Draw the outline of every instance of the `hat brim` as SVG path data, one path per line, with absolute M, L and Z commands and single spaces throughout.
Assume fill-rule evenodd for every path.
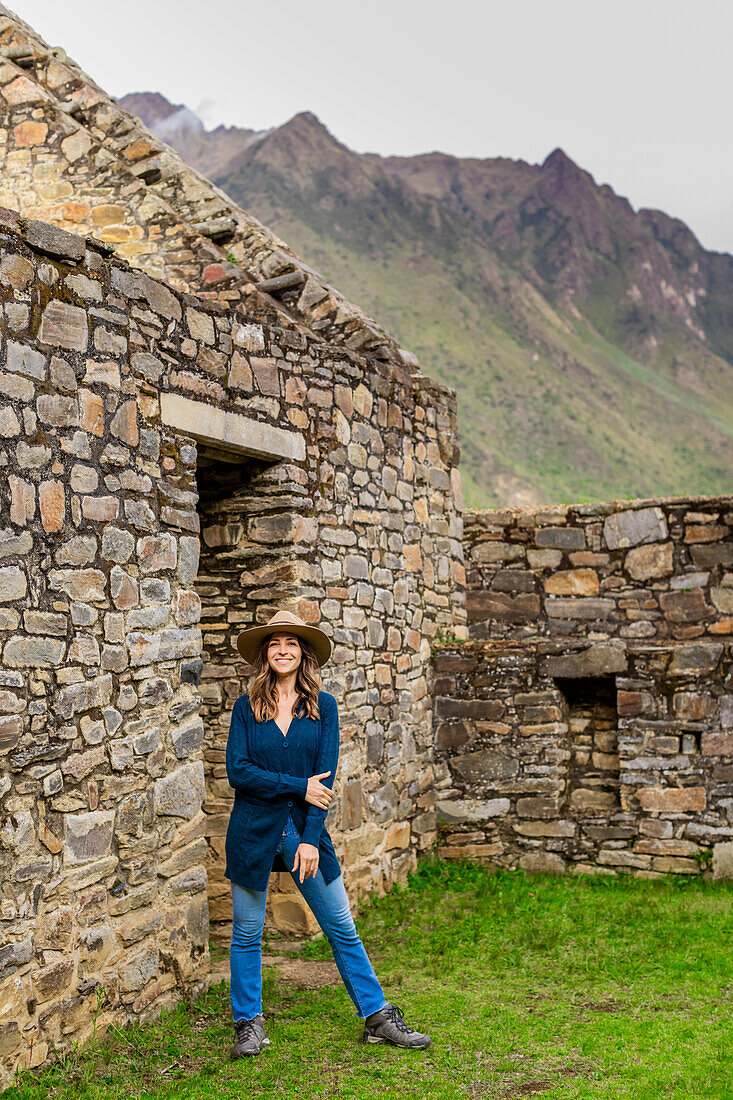
M 290 633 L 302 638 L 312 646 L 319 667 L 323 666 L 331 656 L 332 648 L 331 641 L 323 631 L 315 627 L 303 626 L 296 624 L 283 623 L 274 625 L 266 625 L 248 628 L 237 636 L 237 648 L 242 657 L 250 664 L 254 664 L 263 639 L 275 633 Z

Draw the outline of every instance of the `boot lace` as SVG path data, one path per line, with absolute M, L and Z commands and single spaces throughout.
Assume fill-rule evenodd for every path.
M 234 1027 L 239 1041 L 244 1041 L 256 1034 L 254 1025 L 254 1021 L 243 1019 L 235 1021 Z
M 405 1033 L 410 1033 L 412 1029 L 406 1024 L 401 1010 L 395 1005 L 388 1004 L 385 1010 L 390 1021 L 401 1031 Z

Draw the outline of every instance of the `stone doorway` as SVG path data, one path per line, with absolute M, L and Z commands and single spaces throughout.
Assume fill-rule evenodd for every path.
M 202 701 L 206 823 L 204 831 L 208 847 L 209 905 L 213 941 L 228 945 L 231 926 L 231 896 L 225 870 L 224 843 L 233 794 L 226 777 L 225 754 L 231 711 L 236 698 L 246 690 L 248 667 L 236 650 L 236 636 L 244 626 L 267 621 L 277 607 L 285 605 L 308 620 L 315 604 L 310 601 L 317 569 L 313 561 L 315 523 L 306 470 L 300 464 L 306 455 L 302 434 L 268 426 L 237 413 L 228 412 L 174 394 L 162 405 L 163 421 L 192 439 L 196 446 L 197 509 L 200 528 L 198 570 L 193 584 L 201 603 L 202 658 L 189 662 L 185 673 L 198 683 Z M 289 876 L 272 876 L 276 893 L 278 881 Z M 272 898 L 267 905 L 271 915 L 276 907 Z
M 302 560 L 307 547 L 295 541 L 307 502 L 294 481 L 292 468 L 251 457 L 228 455 L 207 446 L 199 446 L 197 473 L 201 535 L 200 561 L 195 587 L 201 601 L 202 659 L 201 682 L 206 797 L 210 917 L 213 940 L 228 945 L 231 921 L 230 885 L 224 877 L 226 828 L 234 796 L 226 778 L 225 755 L 231 710 L 237 697 L 246 691 L 248 667 L 236 650 L 236 636 L 245 626 L 266 621 L 278 606 L 285 604 L 302 612 L 304 574 L 311 566 Z M 280 909 L 288 913 L 293 906 L 277 900 L 278 887 L 288 892 L 289 876 L 273 876 L 268 908 L 271 916 Z M 290 925 L 300 928 L 304 921 L 294 912 Z
M 579 818 L 606 816 L 620 809 L 620 779 L 618 745 L 617 691 L 615 677 L 610 676 L 555 678 L 555 683 L 562 695 L 564 720 L 568 724 L 570 749 L 568 793 L 568 806 L 572 815 Z

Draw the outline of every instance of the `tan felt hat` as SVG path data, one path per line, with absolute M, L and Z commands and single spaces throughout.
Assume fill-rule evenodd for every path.
M 283 631 L 303 638 L 313 647 L 319 667 L 324 665 L 331 655 L 331 641 L 321 629 L 305 624 L 299 617 L 288 611 L 282 610 L 276 612 L 265 625 L 247 628 L 238 635 L 237 646 L 242 657 L 252 665 L 255 661 L 263 638 L 278 631 Z

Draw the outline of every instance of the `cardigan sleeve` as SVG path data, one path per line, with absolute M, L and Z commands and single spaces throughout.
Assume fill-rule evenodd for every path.
M 294 776 L 287 773 L 272 772 L 257 766 L 250 760 L 247 751 L 246 722 L 241 699 L 235 702 L 232 713 L 226 749 L 226 770 L 229 783 L 232 788 L 253 794 L 270 798 L 286 794 L 294 794 L 303 798 L 307 792 L 308 779 Z
M 334 697 L 326 694 L 321 710 L 321 738 L 315 762 L 313 774 L 319 774 L 329 771 L 330 775 L 320 781 L 331 790 L 335 781 L 339 752 L 339 724 L 337 703 Z M 305 827 L 300 841 L 318 847 L 321 832 L 328 810 L 308 804 Z

